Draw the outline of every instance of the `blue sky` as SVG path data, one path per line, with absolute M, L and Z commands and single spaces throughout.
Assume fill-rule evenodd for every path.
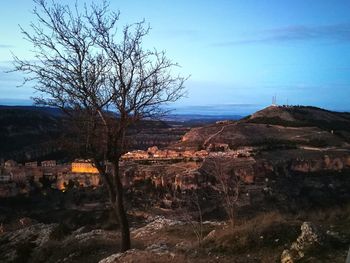
M 212 108 L 222 112 L 241 113 L 249 113 L 270 104 L 272 96 L 276 95 L 278 104 L 300 104 L 317 106 L 340 111 L 350 111 L 350 1 L 324 0 L 320 1 L 308 0 L 282 1 L 278 0 L 204 1 L 129 0 L 127 1 L 112 1 L 111 8 L 121 12 L 121 23 L 130 23 L 144 19 L 151 25 L 152 29 L 144 43 L 146 47 L 166 50 L 169 57 L 180 64 L 183 74 L 192 76 L 187 82 L 188 96 L 175 104 L 175 108 L 190 111 L 191 106 L 197 106 L 192 109 Z M 28 102 L 29 97 L 33 95 L 33 90 L 29 87 L 15 88 L 21 81 L 21 73 L 2 73 L 11 66 L 11 51 L 22 58 L 32 58 L 27 41 L 22 39 L 18 25 L 28 28 L 29 22 L 36 18 L 30 13 L 34 6 L 31 0 L 3 1 L 0 16 L 0 103 L 10 103 L 23 104 Z M 68 3 L 73 1 L 59 1 Z

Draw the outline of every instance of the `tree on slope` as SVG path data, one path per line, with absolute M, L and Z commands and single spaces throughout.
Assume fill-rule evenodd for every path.
M 231 225 L 231 229 L 233 229 L 235 224 L 236 212 L 243 182 L 241 178 L 235 173 L 234 168 L 231 157 L 207 157 L 203 163 L 200 169 L 203 174 L 213 178 L 215 181 L 213 187 L 218 193 L 218 196 L 221 201 L 224 208 L 230 221 Z
M 34 59 L 26 60 L 15 57 L 15 70 L 25 72 L 24 83 L 32 83 L 39 96 L 34 98 L 37 104 L 61 108 L 66 113 L 71 125 L 75 127 L 75 139 L 80 142 L 85 154 L 97 168 L 108 190 L 111 207 L 119 222 L 121 233 L 121 252 L 130 249 L 130 232 L 123 200 L 123 188 L 119 168 L 119 162 L 126 149 L 129 138 L 128 131 L 130 126 L 143 119 L 149 119 L 164 113 L 162 105 L 169 102 L 174 102 L 183 96 L 185 78 L 178 75 L 174 76 L 171 70 L 178 65 L 167 58 L 165 52 L 144 49 L 142 45 L 143 39 L 149 32 L 149 27 L 142 22 L 120 27 L 119 13 L 111 11 L 108 3 L 104 2 L 100 5 L 93 4 L 80 9 L 76 4 L 74 8 L 53 1 L 48 3 L 44 0 L 34 0 L 36 7 L 33 11 L 37 21 L 30 24 L 30 30 L 21 29 L 27 41 L 33 45 Z

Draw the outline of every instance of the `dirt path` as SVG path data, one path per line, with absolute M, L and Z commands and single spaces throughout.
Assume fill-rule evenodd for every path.
M 236 125 L 234 124 L 229 124 L 224 126 L 219 130 L 219 131 L 213 134 L 206 139 L 203 144 L 203 148 L 205 148 L 208 143 L 209 143 L 211 139 L 223 132 L 226 127 Z

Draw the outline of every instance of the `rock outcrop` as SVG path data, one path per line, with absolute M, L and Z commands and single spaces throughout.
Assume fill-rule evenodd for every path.
M 304 257 L 306 252 L 310 249 L 316 246 L 322 245 L 323 240 L 323 236 L 316 226 L 310 222 L 304 222 L 301 227 L 301 233 L 295 242 L 293 242 L 290 248 L 282 252 L 281 259 L 281 263 L 292 263 Z
M 19 258 L 18 252 L 25 249 L 30 249 L 34 251 L 39 250 L 47 243 L 50 238 L 50 235 L 58 224 L 51 224 L 47 225 L 45 224 L 39 223 L 11 232 L 6 233 L 0 236 L 0 249 L 1 253 L 0 254 L 2 262 L 13 262 Z
M 134 230 L 130 233 L 136 238 L 141 238 L 146 236 L 150 236 L 154 234 L 159 230 L 162 229 L 167 226 L 182 225 L 184 224 L 184 222 L 175 220 L 167 219 L 165 217 L 161 216 L 157 216 L 148 223 L 148 224 L 143 227 Z
M 120 253 L 114 254 L 98 262 L 101 263 L 122 263 L 145 262 L 151 262 L 155 263 L 172 262 L 189 262 L 187 261 L 184 255 L 177 254 L 173 253 L 161 253 L 161 254 L 154 252 L 145 250 L 131 249 L 124 253 Z

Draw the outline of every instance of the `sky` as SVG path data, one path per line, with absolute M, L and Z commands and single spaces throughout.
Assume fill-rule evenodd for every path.
M 167 51 L 168 57 L 180 64 L 182 75 L 192 75 L 186 83 L 187 97 L 175 103 L 173 107 L 180 112 L 193 113 L 223 113 L 246 114 L 270 105 L 273 98 L 276 94 L 278 104 L 309 105 L 340 111 L 350 111 L 350 0 L 296 0 L 292 1 L 268 0 L 191 0 L 146 0 L 112 1 L 111 9 L 121 11 L 121 23 L 132 23 L 145 19 L 152 29 L 144 41 L 144 47 Z M 30 21 L 36 21 L 31 11 L 35 5 L 31 0 L 7 0 L 1 2 L 0 20 L 0 104 L 28 104 L 34 91 L 30 86 L 18 87 L 23 77 L 20 73 L 4 73 L 11 68 L 12 52 L 21 58 L 29 59 L 33 57 L 29 45 L 23 38 L 18 25 L 28 29 Z M 59 2 L 68 3 L 73 2 L 66 0 Z

